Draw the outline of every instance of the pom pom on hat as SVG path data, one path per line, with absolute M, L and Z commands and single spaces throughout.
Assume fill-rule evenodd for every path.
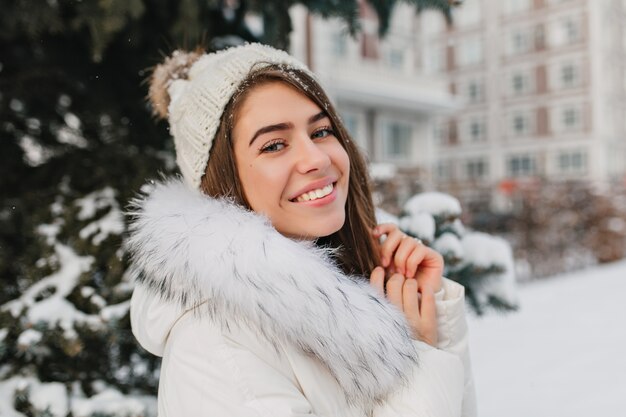
M 252 70 L 272 65 L 278 65 L 287 69 L 296 69 L 304 71 L 314 77 L 305 65 L 285 52 L 263 44 L 247 44 L 212 53 L 175 51 L 164 63 L 156 67 L 150 79 L 149 97 L 155 114 L 168 119 L 176 150 L 176 160 L 185 181 L 193 188 L 198 189 L 205 172 L 212 143 L 218 128 L 223 111 L 233 95 L 247 78 Z
M 177 50 L 170 56 L 166 58 L 164 62 L 156 66 L 150 78 L 149 87 L 148 98 L 151 104 L 154 115 L 162 119 L 167 119 L 169 113 L 168 110 L 171 98 L 168 90 L 174 80 L 187 79 L 189 70 L 194 63 L 202 56 L 202 52 L 198 50 L 189 52 Z

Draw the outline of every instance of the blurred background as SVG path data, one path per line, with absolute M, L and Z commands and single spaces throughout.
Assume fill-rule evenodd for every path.
M 173 145 L 164 122 L 155 121 L 145 98 L 151 69 L 177 48 L 217 50 L 246 42 L 261 42 L 286 50 L 307 64 L 316 74 L 335 103 L 350 134 L 368 157 L 379 221 L 391 221 L 445 255 L 447 276 L 466 286 L 473 362 L 480 417 L 618 415 L 626 408 L 626 302 L 626 70 L 626 0 L 300 0 L 6 0 L 0 20 L 0 416 L 154 416 L 159 360 L 136 345 L 129 326 L 128 309 L 133 283 L 127 268 L 125 205 L 147 182 L 177 173 Z

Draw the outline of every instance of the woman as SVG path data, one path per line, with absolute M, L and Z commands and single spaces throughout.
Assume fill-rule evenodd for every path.
M 138 280 L 131 304 L 131 319 L 134 334 L 146 350 L 163 357 L 158 398 L 159 416 L 396 416 L 415 417 L 474 416 L 475 408 L 463 306 L 463 287 L 441 278 L 443 263 L 440 256 L 414 239 L 408 238 L 393 225 L 376 225 L 365 164 L 328 99 L 307 68 L 288 54 L 254 43 L 212 54 L 176 53 L 155 70 L 151 83 L 150 98 L 158 114 L 168 118 L 183 179 L 159 183 L 134 204 L 129 243 Z

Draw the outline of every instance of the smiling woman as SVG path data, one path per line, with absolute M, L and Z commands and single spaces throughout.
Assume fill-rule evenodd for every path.
M 247 200 L 253 211 L 267 215 L 273 225 L 281 234 L 295 238 L 312 239 L 333 234 L 344 225 L 350 166 L 347 153 L 332 130 L 330 119 L 316 104 L 289 86 L 282 83 L 274 82 L 256 88 L 242 106 L 239 113 L 241 121 L 236 125 L 233 132 L 234 150 L 240 179 Z M 269 123 L 272 130 L 265 128 L 255 129 Z M 285 118 L 287 123 L 273 123 Z
M 283 64 L 257 64 L 241 83 L 244 88 L 237 89 L 225 107 L 211 150 L 205 174 L 201 180 L 200 188 L 205 194 L 215 197 L 230 196 L 239 204 L 269 217 L 276 229 L 285 235 L 307 239 L 317 239 L 318 244 L 338 248 L 337 255 L 342 261 L 339 266 L 346 272 L 367 276 L 379 262 L 379 251 L 369 233 L 376 223 L 364 159 L 348 135 L 334 107 L 313 76 L 304 68 L 287 67 Z M 322 199 L 316 195 L 329 185 L 333 186 L 329 197 Z M 279 191 L 281 198 L 273 197 L 277 205 L 272 205 L 268 198 Z M 345 212 L 354 213 L 352 217 L 345 221 Z M 323 208 L 312 212 L 313 207 Z M 309 172 L 301 175 L 304 168 Z
M 332 104 L 307 67 L 287 54 L 266 46 L 251 44 L 211 54 L 177 52 L 154 70 L 150 94 L 155 110 L 169 121 L 183 180 L 164 181 L 133 202 L 130 245 L 137 281 L 131 304 L 132 331 L 146 350 L 163 357 L 158 400 L 160 416 L 331 416 L 470 417 L 475 415 L 473 380 L 469 361 L 462 286 L 442 278 L 443 262 L 441 256 L 391 225 L 376 225 L 364 158 L 350 139 Z

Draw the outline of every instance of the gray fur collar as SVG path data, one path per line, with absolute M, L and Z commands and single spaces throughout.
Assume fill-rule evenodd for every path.
M 311 243 L 293 241 L 279 234 L 264 217 L 244 209 L 228 201 L 213 199 L 187 187 L 180 179 L 155 184 L 146 195 L 131 202 L 129 247 L 134 265 L 144 283 L 168 300 L 174 300 L 186 309 L 207 300 L 207 313 L 224 326 L 237 319 L 252 325 L 271 341 L 286 341 L 315 356 L 326 366 L 342 388 L 348 403 L 368 408 L 383 400 L 405 382 L 418 358 L 402 314 L 377 293 L 366 280 L 344 275 L 331 260 L 329 250 L 317 248 Z

